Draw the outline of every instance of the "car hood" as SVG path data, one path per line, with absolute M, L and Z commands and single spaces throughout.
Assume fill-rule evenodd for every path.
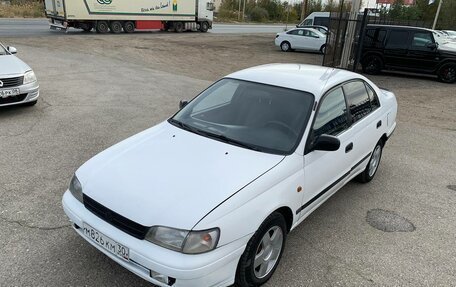
M 26 71 L 31 70 L 30 67 L 21 60 L 15 56 L 13 55 L 4 55 L 0 56 L 0 76 L 7 76 L 11 75 L 24 74 Z
M 211 139 L 186 131 L 165 122 L 134 136 L 104 151 L 85 163 L 76 173 L 82 185 L 84 193 L 106 207 L 132 220 L 145 226 L 159 225 L 190 230 L 207 214 L 225 200 L 279 163 L 284 156 L 263 153 L 242 148 Z

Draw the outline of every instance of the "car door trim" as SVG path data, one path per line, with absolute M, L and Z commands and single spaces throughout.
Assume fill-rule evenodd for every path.
M 354 170 L 367 159 L 370 157 L 372 153 L 370 152 L 351 168 L 350 171 L 346 172 L 345 174 L 335 181 L 314 197 L 308 201 L 306 203 L 296 210 L 296 215 L 297 215 L 302 211 L 308 207 L 319 198 L 329 191 L 330 190 L 336 185 L 352 173 L 353 169 Z

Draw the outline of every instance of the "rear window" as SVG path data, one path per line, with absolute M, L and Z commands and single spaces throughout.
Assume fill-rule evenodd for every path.
M 314 19 L 314 23 L 312 24 L 316 25 L 329 27 L 327 26 L 329 26 L 330 18 L 328 17 L 316 17 Z

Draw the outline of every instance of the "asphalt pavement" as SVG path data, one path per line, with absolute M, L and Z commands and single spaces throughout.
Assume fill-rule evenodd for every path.
M 48 20 L 46 19 L 0 19 L 0 37 L 20 37 L 43 36 L 50 36 L 62 34 L 62 31 L 58 31 L 50 30 Z M 222 34 L 231 34 L 235 33 L 239 34 L 264 33 L 275 33 L 283 31 L 288 26 L 284 25 L 266 25 L 244 24 L 219 24 L 215 23 L 209 33 Z M 78 34 L 82 33 L 82 30 L 70 28 L 67 34 Z M 146 32 L 137 32 L 140 33 L 155 33 L 152 31 L 148 31 Z

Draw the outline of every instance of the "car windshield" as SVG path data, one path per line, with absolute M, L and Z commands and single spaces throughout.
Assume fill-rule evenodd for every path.
M 1 43 L 0 44 L 0 56 L 4 55 L 8 55 L 9 54 Z
M 233 79 L 222 79 L 203 92 L 169 120 L 171 124 L 206 137 L 257 151 L 284 155 L 292 153 L 298 144 L 307 123 L 313 104 L 313 95 L 302 91 Z

